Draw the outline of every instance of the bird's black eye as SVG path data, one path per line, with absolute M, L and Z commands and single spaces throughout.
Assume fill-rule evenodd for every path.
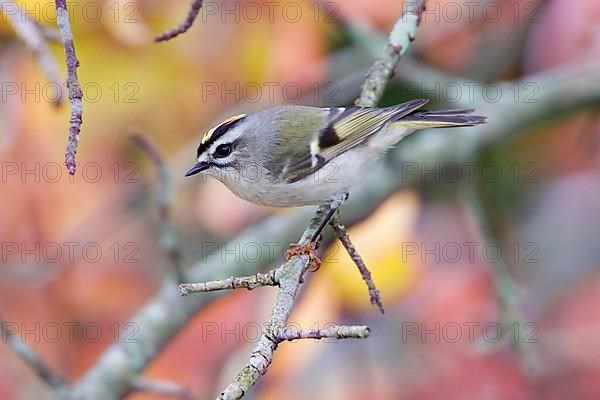
M 214 156 L 218 158 L 222 158 L 226 157 L 232 153 L 233 148 L 231 144 L 221 144 L 215 149 Z

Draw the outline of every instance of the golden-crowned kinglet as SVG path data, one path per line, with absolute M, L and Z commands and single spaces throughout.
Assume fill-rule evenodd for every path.
M 185 175 L 190 176 L 201 172 L 216 177 L 238 196 L 251 202 L 269 206 L 296 206 L 325 204 L 337 195 L 348 192 L 349 188 L 368 174 L 369 166 L 381 157 L 387 150 L 409 134 L 419 129 L 447 127 L 471 126 L 485 123 L 485 117 L 471 115 L 472 110 L 434 111 L 417 110 L 429 101 L 419 99 L 386 108 L 357 107 L 339 108 L 318 108 L 292 105 L 272 108 L 250 115 L 238 115 L 228 119 L 204 134 L 197 150 L 197 162 Z

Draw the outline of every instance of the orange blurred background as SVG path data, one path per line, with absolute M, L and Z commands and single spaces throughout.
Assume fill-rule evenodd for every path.
M 0 24 L 0 75 L 3 81 L 0 114 L 0 257 L 0 311 L 7 323 L 55 369 L 72 381 L 81 376 L 114 340 L 135 339 L 136 328 L 127 321 L 153 294 L 170 263 L 160 247 L 158 217 L 153 198 L 155 174 L 145 155 L 131 142 L 132 132 L 148 137 L 168 161 L 174 224 L 182 242 L 185 265 L 199 261 L 203 242 L 220 242 L 267 214 L 287 211 L 255 206 L 238 199 L 216 180 L 182 180 L 193 160 L 199 136 L 227 116 L 287 103 L 311 105 L 348 105 L 359 93 L 360 85 L 343 80 L 355 73 L 363 74 L 373 61 L 359 35 L 387 35 L 401 12 L 403 3 L 391 0 L 320 2 L 297 0 L 208 1 L 190 32 L 168 42 L 153 44 L 153 35 L 177 25 L 186 15 L 189 1 L 125 0 L 83 0 L 69 3 L 84 95 L 84 114 L 76 177 L 68 177 L 62 161 L 69 115 L 68 104 L 54 108 L 50 87 L 28 49 L 16 37 L 5 17 Z M 479 238 L 476 218 L 464 203 L 465 182 L 430 179 L 392 195 L 367 219 L 349 231 L 382 293 L 387 313 L 382 316 L 369 303 L 368 294 L 354 265 L 338 245 L 328 250 L 322 269 L 310 276 L 290 321 L 308 329 L 334 323 L 369 324 L 372 334 L 367 340 L 282 343 L 268 372 L 249 397 L 259 399 L 463 399 L 600 398 L 600 318 L 595 310 L 600 301 L 600 247 L 600 194 L 597 149 L 600 127 L 596 111 L 583 111 L 557 121 L 542 122 L 517 138 L 487 148 L 475 162 L 500 166 L 502 179 L 478 184 L 497 243 Z M 592 0 L 482 0 L 478 2 L 430 0 L 410 56 L 447 74 L 488 82 L 511 80 L 573 62 L 581 63 L 600 58 L 600 2 Z M 198 314 L 149 366 L 144 376 L 181 383 L 197 398 L 214 397 L 243 365 L 256 340 L 256 327 L 268 318 L 275 290 L 230 293 Z M 0 399 L 46 399 L 46 388 L 5 344 L 0 345 Z M 515 298 L 524 317 L 516 326 L 503 324 L 489 261 L 488 248 L 501 250 L 501 259 L 518 286 Z M 41 25 L 54 25 L 53 0 L 19 2 Z M 382 103 L 393 104 L 406 99 L 398 79 L 387 90 Z M 430 85 L 428 89 L 436 107 L 455 107 Z M 138 400 L 167 397 L 137 392 L 127 397 Z M 62 69 L 64 55 L 60 45 L 51 45 Z M 512 344 L 516 333 L 525 335 Z

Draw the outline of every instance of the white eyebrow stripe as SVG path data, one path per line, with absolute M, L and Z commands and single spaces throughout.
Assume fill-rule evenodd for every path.
M 316 156 L 319 152 L 319 148 L 318 139 L 316 140 L 311 141 L 310 145 L 311 157 L 311 166 L 314 167 L 318 164 L 318 160 Z

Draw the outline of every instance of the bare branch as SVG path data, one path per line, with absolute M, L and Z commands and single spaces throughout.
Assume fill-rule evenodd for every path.
M 415 37 L 417 28 L 420 23 L 422 14 L 425 9 L 425 0 L 404 0 L 403 13 L 394 26 L 383 54 L 374 64 L 369 71 L 363 84 L 361 95 L 357 102 L 357 105 L 364 106 L 375 106 L 381 97 L 396 65 L 402 56 L 406 51 Z
M 158 176 L 158 182 L 156 192 L 156 204 L 160 218 L 161 246 L 165 251 L 172 264 L 176 276 L 178 280 L 182 280 L 182 262 L 183 258 L 179 239 L 171 220 L 171 212 L 169 202 L 169 198 L 170 188 L 168 172 L 161 156 L 156 147 L 146 138 L 140 135 L 134 134 L 132 139 L 145 153 L 151 161 L 155 168 Z
M 56 388 L 66 386 L 66 382 L 63 377 L 53 371 L 35 352 L 29 345 L 15 334 L 17 330 L 11 329 L 11 324 L 6 322 L 0 317 L 0 334 L 2 341 L 6 343 L 16 355 L 32 369 L 37 376 L 51 387 Z
M 360 339 L 367 338 L 370 333 L 370 329 L 366 326 L 355 326 L 338 325 L 323 329 L 297 329 L 288 327 L 284 327 L 277 330 L 276 337 L 280 342 L 286 340 L 288 341 L 302 339 L 339 339 L 356 338 Z
M 4 13 L 14 28 L 16 33 L 31 50 L 34 54 L 40 68 L 46 77 L 56 88 L 56 96 L 53 103 L 58 106 L 62 103 L 64 96 L 63 94 L 62 79 L 57 62 L 46 42 L 45 31 L 43 28 L 30 18 L 26 11 L 12 0 L 0 0 L 0 11 Z
M 82 121 L 82 111 L 83 107 L 82 102 L 83 93 L 77 75 L 77 69 L 79 66 L 79 62 L 76 56 L 75 47 L 66 4 L 66 0 L 55 0 L 56 10 L 56 19 L 65 53 L 67 69 L 67 87 L 69 91 L 70 111 L 70 116 L 68 140 L 65 155 L 65 164 L 69 174 L 74 175 L 76 171 L 76 166 L 75 155 L 77 150 Z
M 245 277 L 232 277 L 222 280 L 212 281 L 201 283 L 195 283 L 179 284 L 179 290 L 182 295 L 187 295 L 191 293 L 206 292 L 244 288 L 250 290 L 260 287 L 267 286 L 278 286 L 278 282 L 276 278 L 276 274 L 277 270 L 273 270 L 265 274 L 263 273 L 258 273 L 254 275 Z
M 186 18 L 180 25 L 175 28 L 158 35 L 155 38 L 155 42 L 166 41 L 176 37 L 177 36 L 184 33 L 191 28 L 199 13 L 202 6 L 203 0 L 192 0 L 188 14 Z
M 339 216 L 336 215 L 331 223 L 337 237 L 341 242 L 354 262 L 357 266 L 368 288 L 370 297 L 370 302 L 378 307 L 382 314 L 384 313 L 384 309 L 379 290 L 376 287 L 369 271 L 357 250 L 351 241 L 346 229 L 339 221 Z

